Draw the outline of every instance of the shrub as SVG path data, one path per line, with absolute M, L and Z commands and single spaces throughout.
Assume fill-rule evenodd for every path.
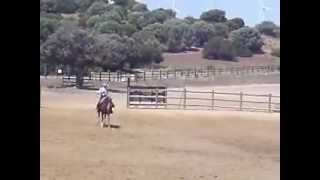
M 236 56 L 243 57 L 250 57 L 254 54 L 250 51 L 251 50 L 242 44 L 236 41 L 232 41 L 232 47 Z
M 256 25 L 256 27 L 260 33 L 271 36 L 276 37 L 276 32 L 275 32 L 278 27 L 273 22 L 267 21 L 265 21 L 260 24 Z
M 272 57 L 273 56 L 280 57 L 280 48 L 273 48 L 271 52 Z
M 225 22 L 227 20 L 225 16 L 225 11 L 217 9 L 213 9 L 215 10 L 210 10 L 202 13 L 200 17 L 200 19 L 211 23 Z
M 230 40 L 236 43 L 238 43 L 247 48 L 252 52 L 255 53 L 261 52 L 261 48 L 263 45 L 264 44 L 260 34 L 256 29 L 247 27 L 244 27 L 237 30 L 231 32 L 229 36 Z
M 192 24 L 191 28 L 193 33 L 193 40 L 194 45 L 198 47 L 202 47 L 206 42 L 215 35 L 215 27 L 211 24 L 208 23 L 204 21 L 198 21 L 193 24 Z
M 241 28 L 245 26 L 245 24 L 243 20 L 244 19 L 238 18 L 234 18 L 229 20 L 226 22 L 226 24 L 229 28 L 229 31 L 233 31 Z
M 213 59 L 232 60 L 234 60 L 235 56 L 231 41 L 223 38 L 221 37 L 213 37 L 215 38 L 211 38 L 209 41 L 205 46 L 203 52 L 203 56 L 204 58 Z

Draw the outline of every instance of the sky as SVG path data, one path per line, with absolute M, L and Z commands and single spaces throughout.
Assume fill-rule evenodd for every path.
M 241 17 L 245 22 L 249 26 L 253 26 L 259 23 L 263 20 L 263 16 L 262 9 L 260 5 L 260 1 L 266 6 L 271 9 L 265 13 L 265 20 L 272 21 L 278 25 L 280 25 L 280 0 L 179 0 L 175 0 L 176 8 L 180 11 L 177 13 L 177 17 L 182 18 L 190 15 L 198 18 L 202 12 L 212 9 L 220 9 L 225 11 L 227 18 Z M 172 4 L 172 0 L 135 0 L 147 4 L 148 8 L 152 10 L 159 8 L 170 8 L 171 10 Z

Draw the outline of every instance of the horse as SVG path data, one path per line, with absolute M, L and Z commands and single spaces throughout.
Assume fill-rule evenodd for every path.
M 108 127 L 112 128 L 111 127 L 110 120 L 110 114 L 114 113 L 113 112 L 112 108 L 115 107 L 113 101 L 112 103 L 112 99 L 109 97 L 105 97 L 97 108 L 98 120 L 99 123 L 100 114 L 101 115 L 100 124 L 102 128 L 104 127 L 105 123 L 106 115 L 108 118 Z

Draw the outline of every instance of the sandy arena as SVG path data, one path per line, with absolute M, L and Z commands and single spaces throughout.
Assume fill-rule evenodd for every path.
M 126 109 L 126 94 L 112 94 L 116 106 L 115 113 L 112 117 L 112 124 L 120 127 L 111 129 L 96 127 L 96 120 L 95 105 L 97 100 L 95 91 L 87 91 L 71 88 L 67 89 L 42 89 L 41 128 L 40 142 L 41 146 L 41 180 L 192 180 L 196 179 L 209 180 L 280 180 L 280 113 L 264 113 L 213 111 L 153 110 L 140 110 Z M 215 87 L 215 90 L 237 92 L 241 91 L 258 94 L 265 93 L 279 94 L 280 88 L 279 83 L 269 85 L 256 85 Z

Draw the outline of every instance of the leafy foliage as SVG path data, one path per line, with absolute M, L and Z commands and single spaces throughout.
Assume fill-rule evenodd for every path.
M 247 47 L 250 51 L 254 53 L 258 53 L 261 52 L 261 48 L 263 45 L 264 44 L 259 32 L 256 29 L 247 27 L 243 27 L 230 33 L 230 40 L 240 44 L 245 47 Z
M 211 38 L 207 44 L 205 46 L 203 52 L 203 57 L 210 59 L 217 59 L 230 60 L 234 60 L 235 56 L 235 53 L 233 49 L 231 41 L 223 38 L 221 37 L 213 37 L 215 38 Z

